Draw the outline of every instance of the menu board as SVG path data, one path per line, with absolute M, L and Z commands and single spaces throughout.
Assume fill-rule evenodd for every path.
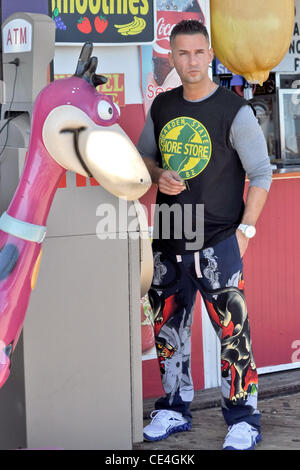
M 56 43 L 63 43 L 64 45 L 82 43 L 88 41 L 104 45 L 118 45 L 151 44 L 155 39 L 155 0 L 50 0 L 50 14 L 55 22 L 56 28 Z
M 300 73 L 300 0 L 295 0 L 295 18 L 293 34 L 290 46 L 285 57 L 283 59 L 281 63 L 276 66 L 273 70 L 276 72 L 293 72 Z

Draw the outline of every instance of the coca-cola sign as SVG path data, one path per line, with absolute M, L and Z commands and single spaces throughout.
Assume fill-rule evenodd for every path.
M 203 13 L 199 14 L 200 12 L 159 11 L 157 12 L 157 20 L 156 27 L 157 37 L 156 41 L 153 46 L 154 55 L 161 57 L 166 56 L 170 50 L 169 37 L 174 26 L 180 21 L 184 19 L 195 19 L 204 23 L 205 23 L 205 19 Z

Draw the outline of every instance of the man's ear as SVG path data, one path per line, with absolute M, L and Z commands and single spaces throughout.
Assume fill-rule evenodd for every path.
M 212 62 L 214 58 L 214 51 L 211 47 L 209 50 L 210 56 L 210 62 Z
M 169 63 L 171 67 L 174 67 L 174 64 L 172 52 L 168 52 L 168 57 Z

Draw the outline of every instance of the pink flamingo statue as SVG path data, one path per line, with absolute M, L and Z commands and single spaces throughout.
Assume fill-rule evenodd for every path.
M 10 374 L 11 358 L 22 328 L 31 293 L 37 276 L 41 255 L 41 247 L 46 231 L 46 222 L 53 198 L 62 176 L 67 169 L 85 176 L 92 176 L 107 190 L 116 196 L 136 200 L 148 190 L 151 184 L 150 176 L 138 152 L 117 123 L 119 116 L 119 110 L 109 97 L 97 92 L 95 88 L 105 82 L 105 78 L 95 73 L 98 61 L 96 57 L 91 57 L 93 47 L 92 43 L 86 43 L 82 49 L 75 73 L 72 77 L 52 82 L 39 93 L 34 106 L 30 142 L 23 172 L 14 196 L 7 210 L 0 218 L 0 387 L 4 384 Z

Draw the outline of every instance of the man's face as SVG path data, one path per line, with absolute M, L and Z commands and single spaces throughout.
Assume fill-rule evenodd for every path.
M 209 46 L 208 42 L 204 35 L 200 34 L 194 34 L 190 35 L 186 34 L 178 34 L 173 40 L 171 46 L 171 51 L 169 54 L 169 60 L 172 66 L 174 66 L 183 84 L 193 84 L 201 82 L 204 79 L 208 77 L 208 69 L 213 57 L 213 50 Z

